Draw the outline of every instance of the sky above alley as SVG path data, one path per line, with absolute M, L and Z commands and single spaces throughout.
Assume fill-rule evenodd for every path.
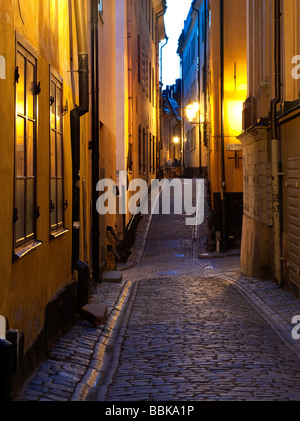
M 165 16 L 165 21 L 166 33 L 169 39 L 167 44 L 162 50 L 162 80 L 164 85 L 171 85 L 175 83 L 176 79 L 180 77 L 180 60 L 177 54 L 178 40 L 184 26 L 184 22 L 187 17 L 191 4 L 191 0 L 167 0 L 167 10 Z

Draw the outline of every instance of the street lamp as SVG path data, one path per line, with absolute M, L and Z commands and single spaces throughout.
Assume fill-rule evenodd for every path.
M 191 122 L 197 121 L 196 117 L 199 112 L 199 104 L 196 102 L 192 104 L 189 104 L 186 108 L 186 113 L 188 121 Z
M 177 137 L 175 137 L 174 140 L 173 140 L 175 144 L 178 144 L 179 142 L 179 138 Z
M 200 175 L 202 175 L 202 152 L 201 137 L 202 139 L 201 132 L 201 125 L 205 125 L 205 114 L 200 112 L 200 106 L 198 102 L 194 102 L 193 104 L 189 104 L 186 108 L 186 112 L 187 120 L 188 120 L 190 124 L 198 125 L 199 129 L 199 167 Z
M 187 120 L 192 124 L 204 124 L 204 121 L 201 121 L 201 117 L 205 114 L 200 113 L 200 107 L 198 102 L 194 102 L 193 104 L 189 104 L 186 108 L 186 112 Z

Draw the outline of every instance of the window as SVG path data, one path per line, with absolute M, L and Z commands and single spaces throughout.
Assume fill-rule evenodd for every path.
M 152 163 L 153 156 L 152 152 L 153 148 L 152 139 L 152 135 L 150 132 L 149 137 L 149 143 L 150 153 L 149 151 L 150 155 L 150 163 L 149 167 L 150 173 L 152 173 L 153 167 L 153 161 Z
M 152 7 L 152 40 L 154 41 L 155 30 L 154 21 L 154 11 Z
M 155 104 L 155 83 L 154 74 L 154 70 L 152 67 L 152 100 L 154 106 Z
M 146 134 L 146 130 L 147 129 L 143 128 L 143 171 L 145 175 L 146 171 L 146 147 L 147 141 Z
M 153 174 L 155 174 L 156 168 L 156 143 L 155 136 L 153 136 L 152 143 L 153 141 L 153 146 L 152 150 L 153 156 L 152 161 L 153 159 Z
M 141 83 L 141 48 L 140 35 L 138 35 L 137 43 L 138 45 L 138 81 L 140 85 Z
M 34 241 L 36 236 L 36 218 L 38 215 L 36 203 L 36 136 L 37 114 L 37 96 L 38 91 L 37 80 L 37 62 L 35 57 L 17 41 L 16 58 L 16 110 L 15 133 L 15 186 L 14 209 L 14 242 L 15 248 L 22 246 L 27 243 Z
M 142 129 L 140 124 L 138 130 L 139 131 L 138 135 L 139 143 L 139 172 L 142 172 Z
M 150 174 L 155 174 L 156 162 L 156 157 L 155 159 L 156 154 L 155 149 L 155 136 L 150 133 L 150 139 L 149 137 L 150 143 L 150 152 L 149 150 L 150 156 Z
M 103 0 L 99 0 L 98 6 L 98 10 L 100 15 L 103 16 Z
M 145 81 L 146 75 L 146 54 L 144 42 L 142 40 L 141 53 L 141 84 L 143 91 L 145 91 L 146 79 Z
M 191 63 L 193 63 L 195 59 L 196 55 L 196 43 L 195 34 L 192 40 L 191 51 Z
M 149 84 L 148 82 L 149 92 L 149 101 L 152 102 L 152 64 L 150 60 L 149 62 L 149 71 L 148 76 Z
M 64 179 L 63 156 L 63 130 L 62 107 L 62 81 L 60 80 L 51 73 L 50 80 L 50 228 L 51 232 L 61 229 L 64 225 Z
M 103 18 L 103 0 L 98 0 L 98 10 L 100 19 L 102 23 L 104 23 Z
M 190 151 L 196 149 L 196 128 L 192 128 L 194 129 L 189 130 L 187 136 L 188 137 L 187 140 L 188 148 L 186 148 Z
M 205 40 L 206 34 L 206 15 L 204 11 L 202 14 L 202 42 L 206 41 Z
M 146 51 L 145 58 L 145 88 L 146 96 L 149 97 L 149 57 L 147 52 Z

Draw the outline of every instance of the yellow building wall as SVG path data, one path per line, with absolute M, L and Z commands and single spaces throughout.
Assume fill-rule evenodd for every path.
M 73 282 L 72 263 L 72 153 L 70 119 L 70 111 L 78 104 L 77 43 L 73 2 L 66 0 L 45 0 L 37 2 L 20 2 L 20 9 L 16 0 L 0 1 L 0 55 L 5 56 L 7 78 L 0 81 L 0 94 L 5 100 L 0 103 L 2 119 L 0 134 L 1 211 L 0 227 L 4 240 L 0 245 L 0 314 L 7 318 L 10 328 L 24 332 L 25 353 L 32 347 L 39 334 L 44 330 L 46 306 L 61 289 Z M 16 31 L 35 49 L 37 58 L 37 81 L 41 83 L 41 92 L 37 98 L 38 115 L 37 122 L 37 204 L 40 209 L 40 216 L 37 220 L 37 238 L 42 244 L 18 261 L 13 261 L 13 228 L 15 135 L 14 131 L 15 113 L 15 83 Z M 118 90 L 119 69 L 116 56 L 117 34 L 116 18 L 119 12 L 116 0 L 105 3 L 103 24 L 99 22 L 99 98 L 101 127 L 99 136 L 100 148 L 100 178 L 116 179 L 117 161 L 116 156 L 120 140 L 125 143 L 122 159 L 126 170 L 128 146 L 128 105 L 129 95 L 128 84 L 127 29 L 126 1 L 124 1 L 124 35 L 125 40 L 123 61 L 124 67 L 124 89 L 121 100 Z M 158 95 L 157 52 L 155 22 L 153 38 L 148 32 L 149 23 L 140 25 L 139 20 L 144 18 L 145 11 L 140 10 L 141 6 L 137 1 L 138 19 L 132 7 L 133 71 L 133 85 L 134 171 L 131 177 L 139 177 L 136 129 L 139 122 L 155 136 L 157 144 L 159 132 L 157 118 Z M 50 171 L 50 64 L 63 80 L 63 106 L 69 105 L 64 118 L 64 196 L 69 205 L 65 213 L 65 227 L 69 231 L 54 240 L 50 239 L 49 217 Z M 91 138 L 91 112 L 80 118 L 80 156 L 81 160 L 80 177 L 80 259 L 91 265 L 91 214 L 92 178 L 91 155 L 88 142 Z M 144 32 L 150 51 L 149 59 L 154 70 L 154 98 L 151 103 L 141 90 L 137 80 L 136 65 L 137 57 L 136 46 L 137 34 Z M 115 269 L 115 259 L 107 253 L 107 245 L 112 243 L 112 239 L 107 237 L 106 227 L 111 226 L 118 232 L 116 215 L 108 215 L 100 219 L 100 261 L 105 261 L 107 269 Z M 90 27 L 90 15 L 89 2 L 85 2 L 88 40 Z M 124 127 L 125 142 L 117 137 L 120 124 Z M 141 177 L 148 180 L 156 175 L 147 173 Z M 122 114 L 118 114 L 118 100 L 122 105 Z M 126 222 L 131 218 L 128 214 Z
M 117 0 L 118 9 L 116 11 L 117 19 L 121 20 L 116 29 L 116 95 L 117 115 L 116 164 L 116 171 L 127 171 L 127 163 L 130 134 L 132 141 L 132 170 L 128 174 L 128 181 L 135 179 L 143 179 L 149 183 L 156 177 L 156 173 L 150 172 L 150 154 L 149 135 L 155 136 L 156 146 L 159 142 L 158 101 L 158 61 L 156 17 L 156 11 L 154 2 L 150 2 L 151 17 L 149 23 L 149 3 L 139 1 L 131 2 L 127 0 Z M 149 63 L 151 62 L 153 73 L 151 102 L 138 79 L 138 34 L 140 38 L 140 58 L 142 62 L 142 43 L 144 43 L 145 51 L 148 55 L 148 66 L 145 65 L 145 77 L 149 77 Z M 146 131 L 146 170 L 139 171 L 139 126 Z M 124 219 L 122 215 L 117 217 L 117 226 L 118 232 L 122 238 L 123 229 L 129 222 L 133 215 L 128 211 Z M 130 110 L 132 110 L 132 117 L 130 123 Z M 152 8 L 154 21 L 152 26 Z M 130 88 L 130 72 L 132 82 Z M 131 195 L 128 194 L 128 202 Z
M 49 124 L 50 117 L 49 96 L 49 65 L 51 64 L 63 78 L 64 104 L 68 101 L 69 109 L 73 106 L 73 93 L 71 85 L 70 66 L 70 43 L 68 26 L 69 14 L 69 1 L 45 0 L 37 2 L 20 3 L 20 14 L 16 1 L 0 0 L 0 54 L 6 58 L 6 67 L 7 79 L 0 81 L 1 98 L 6 98 L 0 102 L 2 121 L 0 128 L 0 138 L 1 210 L 0 227 L 3 240 L 0 245 L 0 292 L 0 314 L 6 317 L 11 328 L 24 332 L 25 342 L 25 352 L 29 349 L 44 326 L 46 304 L 55 294 L 72 280 L 71 257 L 72 213 L 72 178 L 69 112 L 64 118 L 64 161 L 65 195 L 69 205 L 65 213 L 65 226 L 70 232 L 54 240 L 50 240 L 49 233 Z M 15 69 L 15 31 L 19 32 L 23 38 L 37 50 L 37 79 L 41 84 L 41 92 L 38 96 L 37 151 L 37 204 L 40 208 L 40 217 L 37 221 L 37 238 L 43 244 L 17 262 L 13 262 L 13 216 L 14 194 L 14 149 L 15 87 L 14 75 Z M 75 37 L 72 42 L 76 46 Z
M 226 191 L 232 193 L 243 192 L 243 177 L 242 160 L 240 160 L 239 168 L 235 168 L 235 154 L 231 151 L 227 151 L 227 144 L 241 144 L 236 138 L 242 131 L 242 115 L 243 103 L 247 96 L 247 55 L 246 32 L 246 0 L 224 0 L 224 123 L 225 145 L 225 169 Z M 220 2 L 216 0 L 211 0 L 211 49 L 210 53 L 211 79 L 210 92 L 211 90 L 211 131 L 211 184 L 212 192 L 221 192 L 222 175 L 220 170 L 221 154 L 221 116 L 220 112 L 221 108 L 220 64 Z M 242 157 L 242 152 L 240 152 L 240 158 Z

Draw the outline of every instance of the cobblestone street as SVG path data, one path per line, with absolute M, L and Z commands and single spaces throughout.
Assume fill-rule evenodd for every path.
M 267 322 L 240 293 L 237 289 L 221 275 L 227 271 L 238 270 L 239 257 L 229 257 L 221 259 L 201 260 L 191 257 L 192 232 L 190 228 L 186 227 L 183 216 L 160 216 L 153 217 L 145 254 L 142 263 L 127 273 L 128 279 L 138 280 L 138 287 L 121 350 L 119 362 L 110 384 L 104 387 L 99 397 L 103 400 L 150 400 L 154 401 L 167 400 L 199 400 L 300 400 L 300 362 L 293 353 L 278 337 Z
M 147 239 L 145 235 L 150 220 L 143 218 L 135 248 L 136 255 L 141 257 L 136 264 L 124 269 L 122 285 L 108 284 L 96 288 L 93 300 L 110 303 L 110 323 L 95 329 L 82 319 L 59 342 L 50 359 L 43 364 L 24 388 L 21 400 L 151 401 L 215 401 L 300 400 L 300 356 L 299 342 L 292 339 L 292 317 L 300 313 L 300 302 L 290 292 L 279 287 L 270 281 L 259 281 L 242 276 L 239 271 L 239 256 L 234 253 L 223 258 L 203 255 L 202 242 L 207 234 L 207 223 L 203 224 L 198 232 L 185 225 L 185 217 L 176 215 L 153 215 Z

